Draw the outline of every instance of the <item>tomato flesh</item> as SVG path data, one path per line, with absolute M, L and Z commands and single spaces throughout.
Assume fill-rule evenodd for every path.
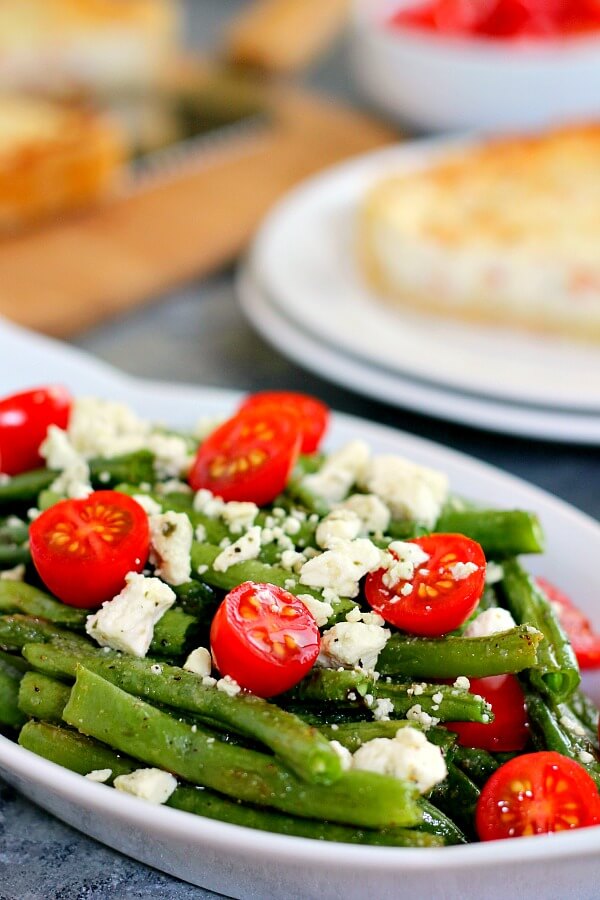
M 600 668 L 600 636 L 594 630 L 589 620 L 575 605 L 566 594 L 542 577 L 535 579 L 556 611 L 561 625 L 566 633 L 575 653 L 581 669 L 593 669 Z
M 189 476 L 189 483 L 194 490 L 205 488 L 226 501 L 252 501 L 261 506 L 269 503 L 284 489 L 300 452 L 301 436 L 298 417 L 283 410 L 275 410 L 271 407 L 259 407 L 243 410 L 216 429 L 200 446 Z
M 149 534 L 148 517 L 142 508 L 133 498 L 115 491 L 98 491 L 83 499 L 62 501 L 51 507 L 34 520 L 30 527 L 30 545 L 33 562 L 42 580 L 52 593 L 66 604 L 82 608 L 95 608 L 116 596 L 125 585 L 125 576 L 130 572 L 141 572 L 148 558 L 149 548 Z
M 484 588 L 486 563 L 483 551 L 479 544 L 462 535 L 450 534 L 432 534 L 413 539 L 407 543 L 415 544 L 427 554 L 427 560 L 415 568 L 413 576 L 409 579 L 401 579 L 390 585 L 388 571 L 384 568 L 368 574 L 365 585 L 365 594 L 368 604 L 388 622 L 407 632 L 423 636 L 440 636 L 454 630 L 466 621 L 476 607 Z M 461 568 L 470 564 L 475 568 L 464 577 Z M 399 556 L 391 550 L 392 555 Z
M 320 650 L 320 635 L 314 617 L 298 598 L 279 587 L 270 584 L 243 582 L 226 595 L 213 620 L 210 635 L 211 649 L 215 663 L 222 675 L 228 675 L 244 688 L 262 697 L 270 697 L 287 690 L 300 681 L 313 665 Z
M 45 438 L 50 425 L 55 425 L 63 430 L 67 427 L 72 401 L 70 394 L 61 386 L 45 386 L 5 397 L 0 402 L 0 471 L 9 475 L 15 475 L 35 468 L 44 463 L 39 453 L 39 447 Z
M 529 735 L 529 724 L 524 693 L 515 675 L 501 675 L 470 680 L 470 689 L 471 693 L 480 695 L 491 704 L 494 719 L 490 723 L 452 722 L 445 723 L 447 728 L 457 733 L 458 742 L 461 746 L 483 749 L 495 752 L 510 752 L 523 750 L 527 743 Z
M 266 391 L 253 394 L 245 398 L 240 408 L 242 410 L 261 407 L 273 407 L 299 415 L 302 438 L 300 451 L 304 454 L 314 453 L 320 445 L 327 429 L 329 422 L 329 408 L 317 398 L 302 393 L 279 391 Z
M 479 837 L 483 841 L 552 833 L 595 825 L 600 822 L 600 799 L 594 780 L 578 763 L 553 751 L 541 751 L 516 757 L 499 768 L 486 783 L 481 793 L 476 810 L 476 826 Z

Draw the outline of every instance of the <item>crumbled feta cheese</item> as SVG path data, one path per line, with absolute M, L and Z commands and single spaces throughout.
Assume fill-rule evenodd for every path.
M 400 727 L 394 738 L 377 738 L 362 745 L 353 755 L 352 764 L 354 768 L 391 776 L 413 783 L 421 793 L 427 793 L 432 787 L 446 778 L 447 770 L 441 749 L 428 741 L 425 735 L 414 727 Z
M 204 525 L 198 524 L 195 529 L 194 536 L 196 541 L 201 543 L 206 541 L 206 529 Z
M 0 571 L 0 580 L 17 582 L 21 582 L 24 580 L 26 568 L 24 564 L 19 564 L 12 568 Z
M 585 750 L 581 750 L 578 754 L 578 758 L 581 763 L 585 765 L 594 762 L 595 758 L 593 754 Z
M 192 490 L 188 484 L 176 478 L 171 478 L 167 480 L 157 483 L 155 488 L 156 492 L 163 496 L 171 494 L 191 494 Z
M 405 518 L 417 520 L 428 527 L 433 527 L 440 514 L 448 493 L 448 480 L 445 474 L 419 465 L 400 457 L 387 455 L 373 458 L 369 463 L 360 482 L 363 488 L 380 497 L 388 506 L 394 518 Z
M 108 768 L 92 770 L 84 776 L 91 781 L 99 783 L 103 783 L 107 782 L 110 778 L 112 774 L 112 769 Z
M 253 525 L 259 510 L 258 506 L 252 502 L 245 502 L 231 501 L 225 504 L 221 514 L 224 522 L 233 534 L 238 534 L 247 530 Z
M 308 560 L 302 567 L 300 574 L 300 582 L 310 587 L 329 588 L 335 591 L 338 596 L 355 597 L 359 593 L 359 580 L 370 571 L 379 567 L 381 562 L 381 552 L 369 539 L 357 539 L 350 541 L 338 540 L 334 547 Z
M 86 632 L 100 645 L 139 657 L 145 656 L 152 641 L 154 626 L 175 601 L 176 596 L 172 589 L 157 578 L 148 578 L 131 571 L 126 577 L 126 584 L 122 591 L 112 600 L 104 603 L 96 613 L 87 617 Z
M 414 588 L 413 584 L 409 582 L 405 582 L 400 589 L 399 593 L 403 596 L 409 596 L 413 592 Z
M 191 652 L 184 663 L 183 668 L 188 671 L 203 677 L 210 676 L 212 667 L 212 661 L 210 652 L 205 647 L 199 647 Z
M 368 670 L 375 669 L 378 655 L 384 647 L 391 634 L 389 630 L 376 625 L 359 622 L 339 622 L 322 634 L 321 649 L 318 659 L 318 664 L 325 668 L 336 668 L 340 667 L 348 668 L 361 667 Z
M 28 509 L 26 514 L 29 521 L 33 521 L 41 515 L 41 510 L 36 507 L 32 507 Z
M 569 731 L 574 734 L 581 737 L 585 736 L 585 730 L 581 724 L 573 718 L 567 714 L 563 714 L 560 718 L 560 724 Z
M 209 566 L 205 564 L 202 564 L 197 567 L 196 571 L 198 575 L 202 576 L 203 575 L 208 571 L 209 567 Z
M 346 541 L 350 541 L 357 538 L 361 529 L 361 521 L 357 515 L 350 510 L 344 509 L 336 509 L 323 518 L 317 527 L 315 536 L 317 545 L 322 548 L 329 549 L 334 548 L 337 542 L 341 540 Z
M 151 497 L 145 494 L 134 494 L 133 498 L 144 510 L 148 516 L 154 516 L 162 513 L 162 508 L 160 504 Z
M 352 766 L 352 753 L 337 740 L 331 740 L 329 744 L 341 761 L 343 771 L 349 770 Z
M 191 574 L 191 551 L 193 539 L 193 530 L 189 517 L 184 513 L 178 513 L 171 510 L 161 514 L 149 516 L 150 534 L 150 562 L 155 566 L 156 574 L 169 584 L 174 585 L 180 585 L 190 580 Z
M 393 541 L 388 546 L 388 553 L 383 556 L 386 569 L 382 579 L 385 586 L 392 590 L 400 581 L 412 581 L 416 570 L 429 560 L 429 555 L 418 544 L 401 541 Z
M 213 569 L 218 572 L 225 572 L 232 565 L 257 558 L 260 552 L 261 544 L 261 528 L 257 526 L 253 526 L 237 540 L 229 546 L 225 548 L 213 562 Z
M 485 583 L 489 585 L 495 584 L 503 580 L 504 572 L 502 565 L 492 561 L 488 561 L 486 565 Z
M 151 429 L 150 425 L 138 417 L 133 411 L 123 404 L 90 397 L 74 399 L 69 421 L 68 435 L 76 451 L 86 458 L 97 457 L 110 457 L 133 452 L 144 448 Z
M 416 704 L 407 711 L 406 716 L 407 720 L 414 721 L 420 724 L 423 728 L 427 729 L 437 724 L 441 720 L 432 716 L 422 709 L 421 705 Z
M 283 531 L 287 534 L 292 536 L 298 534 L 301 529 L 301 524 L 299 520 L 296 515 L 293 514 L 287 517 L 286 517 L 282 524 Z
M 129 774 L 117 776 L 114 781 L 114 787 L 118 790 L 155 804 L 164 804 L 175 790 L 177 786 L 177 781 L 170 773 L 155 768 L 137 769 Z
M 344 499 L 352 487 L 360 478 L 369 460 L 369 448 L 364 442 L 356 440 L 349 443 L 338 450 L 330 454 L 318 472 L 304 477 L 303 484 L 308 490 L 330 503 L 336 503 Z
M 394 710 L 394 705 L 391 699 L 387 698 L 378 698 L 375 703 L 375 707 L 373 711 L 373 716 L 376 721 L 389 721 Z
M 181 436 L 158 433 L 150 434 L 146 442 L 146 446 L 154 455 L 154 469 L 158 478 L 178 478 L 182 475 L 186 475 L 193 461 L 193 456 L 189 451 L 186 441 Z
M 346 614 L 345 618 L 347 622 L 362 622 L 369 624 L 381 626 L 385 625 L 385 619 L 376 612 L 363 612 L 359 606 L 355 606 Z
M 281 555 L 279 564 L 283 569 L 297 573 L 301 570 L 302 565 L 306 562 L 306 556 L 302 553 L 292 550 L 284 550 Z
M 216 496 L 206 489 L 201 489 L 194 495 L 193 506 L 194 511 L 201 513 L 210 518 L 220 518 L 222 514 L 225 504 L 221 498 Z
M 50 486 L 51 490 L 72 499 L 85 498 L 92 492 L 89 467 L 85 459 L 73 446 L 66 432 L 53 425 L 48 428 L 47 436 L 40 446 L 40 454 L 46 461 L 48 468 L 61 472 Z
M 361 522 L 361 534 L 368 535 L 374 533 L 384 533 L 388 528 L 391 516 L 389 509 L 376 494 L 353 494 L 341 503 L 338 508 L 350 510 L 358 516 Z
M 227 675 L 218 680 L 216 684 L 217 689 L 231 697 L 236 696 L 241 690 L 240 686 L 234 679 Z
M 515 627 L 516 623 L 508 610 L 499 607 L 488 609 L 482 612 L 473 620 L 468 625 L 464 633 L 464 637 L 483 637 L 509 630 Z
M 333 614 L 333 608 L 330 603 L 321 601 L 308 594 L 300 594 L 296 597 L 302 601 L 314 618 L 318 627 L 326 625 L 329 619 Z
M 209 675 L 202 676 L 202 682 L 203 686 L 210 687 L 214 687 L 217 683 L 217 679 Z
M 443 700 L 443 696 L 442 692 L 439 691 L 432 695 L 432 700 L 434 704 L 441 704 Z
M 458 676 L 452 685 L 459 690 L 469 691 L 470 687 L 470 680 L 465 676 Z
M 472 562 L 456 562 L 448 567 L 448 571 L 451 575 L 454 581 L 464 580 L 479 570 L 479 566 Z

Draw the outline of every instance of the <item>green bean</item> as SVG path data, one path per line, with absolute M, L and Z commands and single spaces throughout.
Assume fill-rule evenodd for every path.
M 401 720 L 388 720 L 384 721 L 371 721 L 347 723 L 321 726 L 319 731 L 330 740 L 336 740 L 353 753 L 363 744 L 378 738 L 394 738 L 399 730 L 404 727 L 411 727 L 419 729 L 419 725 L 411 721 Z M 456 736 L 444 728 L 434 727 L 427 730 L 428 740 L 446 750 L 454 745 Z
M 49 487 L 59 474 L 43 467 L 16 475 L 0 485 L 0 507 L 4 507 L 19 503 L 33 503 L 41 491 Z
M 201 627 L 196 616 L 190 614 L 179 608 L 173 608 L 166 611 L 154 627 L 153 635 L 149 651 L 150 655 L 172 658 L 181 656 L 187 653 L 197 645 Z
M 585 731 L 575 719 L 565 711 L 554 709 L 536 692 L 532 690 L 526 690 L 526 699 L 529 718 L 533 728 L 533 734 L 536 744 L 544 749 L 556 751 L 576 761 L 584 767 L 600 789 L 600 765 L 592 745 L 587 739 Z
M 109 785 L 119 775 L 128 774 L 139 767 L 139 763 L 88 737 L 70 729 L 44 722 L 29 721 L 22 728 L 19 737 L 19 744 L 38 755 L 79 774 L 84 775 L 96 770 L 111 769 L 111 775 L 108 780 Z
M 61 723 L 63 711 L 69 699 L 70 693 L 70 688 L 56 680 L 38 672 L 28 672 L 22 678 L 19 689 L 18 702 L 19 708 L 26 716 L 39 719 L 53 723 Z
M 442 639 L 428 639 L 395 634 L 388 641 L 378 658 L 378 670 L 385 675 L 409 675 L 415 678 L 452 678 L 462 675 L 477 677 L 519 672 L 537 665 L 538 648 L 542 639 L 542 634 L 530 630 L 528 625 L 521 626 L 485 637 L 446 637 Z
M 507 607 L 517 622 L 533 626 L 544 635 L 544 642 L 539 646 L 537 668 L 529 674 L 532 684 L 541 692 L 559 702 L 568 700 L 580 683 L 579 668 L 571 645 L 552 607 L 543 592 L 523 569 L 516 560 L 508 560 L 504 565 L 504 576 L 501 586 Z
M 5 545 L 21 546 L 28 541 L 29 533 L 28 524 L 17 517 L 12 516 L 0 520 L 0 544 Z
M 14 546 L 0 545 L 0 569 L 5 569 L 12 568 L 18 565 L 30 563 L 31 555 L 28 545 L 24 546 Z
M 298 776 L 317 783 L 331 783 L 340 777 L 342 771 L 340 760 L 325 739 L 315 730 L 290 713 L 255 695 L 242 693 L 232 697 L 214 687 L 204 685 L 198 676 L 177 667 L 162 665 L 160 673 L 155 673 L 156 666 L 149 660 L 113 655 L 109 658 L 101 651 L 87 655 L 84 662 L 86 667 L 129 693 L 144 697 L 154 703 L 163 704 L 228 726 L 238 733 L 259 741 L 268 747 Z M 77 660 L 73 654 L 56 647 L 42 645 L 25 646 L 23 653 L 35 668 L 54 677 L 62 678 L 75 676 Z
M 474 837 L 474 814 L 480 794 L 480 790 L 465 773 L 450 761 L 447 761 L 448 775 L 445 781 L 434 788 L 430 795 L 430 800 L 454 821 L 458 824 L 459 828 L 469 837 Z
M 484 750 L 459 746 L 455 746 L 452 750 L 452 760 L 478 787 L 482 787 L 500 764 L 491 754 Z
M 402 720 L 417 704 L 423 712 L 442 721 L 464 721 L 487 722 L 493 718 L 489 704 L 479 696 L 457 688 L 436 684 L 400 684 L 383 680 L 376 681 L 355 670 L 315 669 L 296 686 L 292 693 L 295 698 L 304 702 L 330 702 L 362 704 L 370 709 L 377 707 L 377 700 L 390 699 L 393 705 L 392 717 Z
M 21 727 L 25 720 L 25 717 L 18 707 L 18 694 L 19 690 L 20 674 L 15 673 L 14 669 L 10 668 L 0 660 L 0 725 L 15 729 Z
M 587 696 L 582 690 L 576 690 L 569 700 L 569 704 L 577 717 L 591 730 L 597 735 L 599 723 L 599 711 L 597 706 L 592 699 Z
M 398 779 L 361 771 L 347 771 L 331 786 L 313 785 L 300 781 L 273 758 L 257 752 L 214 742 L 199 727 L 193 728 L 123 691 L 80 666 L 71 696 L 63 715 L 66 722 L 80 731 L 151 765 L 158 765 L 193 783 L 204 785 L 234 798 L 261 806 L 268 806 L 306 818 L 315 818 L 372 828 L 412 826 L 418 823 L 422 816 L 414 788 Z
M 421 824 L 417 826 L 418 830 L 443 838 L 446 844 L 451 845 L 464 844 L 468 842 L 466 837 L 459 827 L 447 816 L 443 813 L 428 800 L 422 801 L 423 816 L 423 820 Z
M 27 671 L 31 669 L 30 665 L 22 656 L 2 650 L 0 650 L 0 666 L 11 671 L 14 677 L 20 677 Z
M 466 509 L 468 510 L 444 510 L 434 529 L 438 532 L 464 534 L 482 545 L 487 558 L 502 559 L 523 554 L 540 553 L 544 551 L 544 535 L 539 519 L 534 513 L 520 510 Z
M 81 636 L 60 628 L 43 619 L 16 614 L 0 616 L 0 649 L 7 651 L 20 651 L 25 644 L 42 642 L 59 641 L 68 645 L 76 651 L 80 648 L 92 646 L 90 642 Z
M 312 820 L 304 820 L 272 811 L 246 806 L 219 795 L 205 788 L 200 789 L 180 784 L 167 802 L 168 806 L 212 819 L 261 830 L 322 840 L 389 846 L 442 846 L 445 841 L 438 830 L 431 835 L 407 829 L 390 829 L 386 831 L 371 831 Z M 95 770 L 109 769 L 111 774 L 106 783 L 111 784 L 116 776 L 129 773 L 140 766 L 135 760 L 122 756 L 107 746 L 71 730 L 44 723 L 30 722 L 21 729 L 19 743 L 27 749 L 64 767 L 83 775 Z
M 22 582 L 4 581 L 0 580 L 0 613 L 20 613 L 24 615 L 45 619 L 57 625 L 83 631 L 89 611 L 68 606 L 55 599 L 45 592 L 31 585 Z

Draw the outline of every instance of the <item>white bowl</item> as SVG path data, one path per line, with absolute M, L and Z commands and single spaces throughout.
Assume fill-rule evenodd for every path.
M 383 111 L 404 123 L 427 130 L 481 129 L 491 131 L 532 128 L 562 121 L 600 117 L 600 35 L 522 42 L 444 36 L 406 27 L 390 26 L 386 23 L 393 13 L 403 7 L 413 6 L 421 0 L 354 0 L 352 66 L 358 85 L 367 98 Z

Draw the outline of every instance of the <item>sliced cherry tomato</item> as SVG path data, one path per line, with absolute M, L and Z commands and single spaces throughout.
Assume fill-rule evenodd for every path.
M 300 452 L 301 436 L 298 416 L 281 409 L 260 406 L 242 411 L 216 429 L 200 446 L 189 476 L 189 483 L 195 491 L 204 488 L 228 501 L 252 501 L 259 505 L 264 505 L 272 501 L 285 487 Z
M 301 453 L 306 454 L 314 453 L 318 448 L 328 427 L 329 419 L 329 408 L 317 398 L 300 393 L 278 391 L 254 393 L 246 398 L 239 409 L 244 410 L 251 408 L 270 406 L 297 414 L 300 418 L 300 425 L 302 434 Z
M 446 722 L 447 728 L 457 733 L 459 745 L 497 752 L 522 751 L 527 744 L 529 733 L 529 724 L 524 694 L 517 678 L 513 675 L 502 675 L 470 680 L 470 692 L 483 696 L 491 705 L 494 718 L 489 724 L 464 722 Z
M 98 491 L 83 499 L 62 501 L 49 508 L 33 521 L 30 527 L 30 547 L 34 564 L 41 578 L 51 592 L 68 605 L 84 608 L 96 608 L 102 603 L 115 597 L 124 587 L 126 575 L 131 571 L 140 572 L 146 564 L 149 550 L 149 530 L 147 514 L 133 498 L 115 491 Z
M 581 668 L 586 669 L 600 668 L 600 635 L 595 633 L 590 621 L 574 604 L 569 597 L 544 578 L 538 578 L 537 582 L 555 609 L 561 624 L 569 639 Z
M 542 751 L 516 757 L 503 765 L 492 775 L 483 788 L 476 808 L 476 824 L 478 835 L 482 841 L 550 833 L 597 825 L 600 821 L 600 799 L 593 779 L 578 763 L 554 751 Z
M 228 675 L 243 687 L 263 697 L 269 697 L 287 690 L 300 681 L 313 665 L 320 650 L 320 635 L 315 619 L 301 600 L 279 587 L 269 584 L 246 582 L 239 585 L 226 595 L 213 620 L 210 635 L 211 649 L 216 666 L 223 675 Z
M 476 607 L 484 588 L 486 560 L 481 545 L 464 536 L 456 534 L 431 534 L 407 542 L 418 545 L 427 555 L 426 561 L 415 567 L 413 578 L 391 582 L 388 570 L 383 568 L 369 574 L 366 579 L 365 592 L 367 603 L 388 622 L 405 631 L 421 636 L 440 636 L 460 626 L 471 614 Z
M 7 396 L 0 401 L 0 469 L 4 474 L 13 475 L 38 467 L 43 462 L 39 454 L 39 446 L 43 441 L 50 425 L 55 425 L 62 429 L 67 427 L 72 400 L 66 389 L 58 386 L 46 386 Z

